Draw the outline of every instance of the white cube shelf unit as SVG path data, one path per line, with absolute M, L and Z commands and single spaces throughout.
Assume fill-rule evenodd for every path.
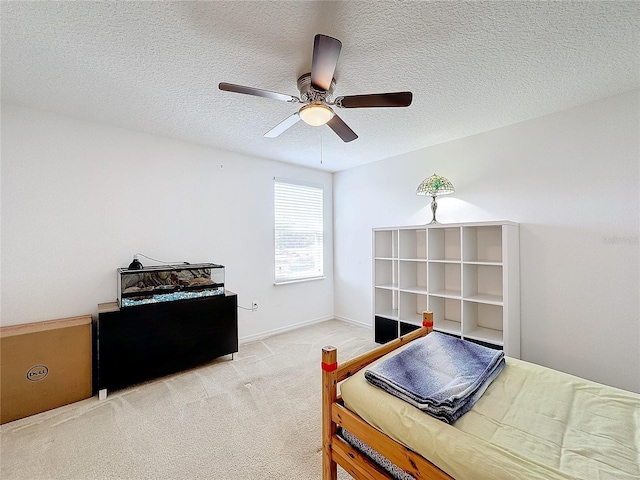
M 454 335 L 496 348 L 502 348 L 507 356 L 520 358 L 519 225 L 512 221 L 429 225 L 373 229 L 373 290 L 374 340 L 379 343 L 384 343 L 420 327 L 423 311 L 428 310 L 434 312 L 434 330 Z

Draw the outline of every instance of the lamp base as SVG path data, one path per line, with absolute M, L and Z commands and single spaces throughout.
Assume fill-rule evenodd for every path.
M 434 224 L 438 224 L 441 223 L 436 220 L 436 213 L 437 207 L 436 196 L 432 196 L 431 208 L 432 214 L 432 220 L 428 225 Z

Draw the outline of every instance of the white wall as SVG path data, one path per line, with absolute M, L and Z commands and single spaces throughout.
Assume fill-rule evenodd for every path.
M 261 306 L 257 313 L 239 310 L 240 336 L 244 339 L 309 322 L 335 317 L 371 325 L 371 231 L 372 227 L 420 224 L 430 220 L 428 198 L 414 196 L 416 185 L 434 171 L 451 179 L 458 192 L 439 200 L 439 220 L 449 222 L 508 219 L 521 223 L 522 358 L 629 390 L 640 391 L 640 226 L 640 92 L 635 91 L 581 107 L 334 174 L 332 233 L 331 174 L 78 120 L 11 105 L 2 104 L 1 239 L 1 324 L 10 325 L 96 312 L 96 304 L 116 299 L 116 267 L 126 266 L 137 251 L 159 259 L 218 262 L 227 266 L 227 287 L 238 293 L 241 306 L 257 300 Z M 295 178 L 324 184 L 326 195 L 325 281 L 273 287 L 272 177 Z
M 438 199 L 438 218 L 442 223 L 490 220 L 512 220 L 520 223 L 522 358 L 596 381 L 640 392 L 640 225 L 640 91 L 634 91 L 580 107 L 334 174 L 335 317 L 371 325 L 372 320 L 371 285 L 371 227 L 424 224 L 430 221 L 429 197 L 417 197 L 414 192 L 419 183 L 434 172 L 449 178 L 456 188 L 456 194 Z
M 238 293 L 239 304 L 248 307 L 253 300 L 259 302 L 258 312 L 239 311 L 239 336 L 246 339 L 307 322 L 333 318 L 332 175 L 324 172 L 236 154 L 174 140 L 72 119 L 22 107 L 2 104 L 2 175 L 1 224 L 2 326 L 96 313 L 98 303 L 116 300 L 116 267 L 126 267 L 137 252 L 162 260 L 219 263 L 226 266 L 226 288 Z M 277 176 L 314 182 L 325 186 L 325 280 L 274 287 L 273 178 Z

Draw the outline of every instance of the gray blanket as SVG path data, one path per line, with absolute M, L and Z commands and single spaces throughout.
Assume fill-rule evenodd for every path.
M 405 350 L 365 371 L 365 378 L 372 384 L 405 401 L 427 413 L 447 423 L 451 424 L 470 410 L 493 380 L 501 371 L 505 365 L 503 352 L 437 332 L 433 332 L 423 338 L 415 341 Z

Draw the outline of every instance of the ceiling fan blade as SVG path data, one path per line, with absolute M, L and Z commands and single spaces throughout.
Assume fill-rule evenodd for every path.
M 406 92 L 401 92 L 363 95 L 341 96 L 337 97 L 334 102 L 336 106 L 344 108 L 358 108 L 381 107 L 406 107 L 410 105 L 412 101 L 413 93 L 408 91 Z
M 257 96 L 282 101 L 293 103 L 300 103 L 300 99 L 297 97 L 285 94 L 244 86 L 222 82 L 218 84 L 220 90 L 232 92 Z
M 341 49 L 342 43 L 335 38 L 320 34 L 317 34 L 314 39 L 314 45 L 312 61 L 311 76 L 311 84 L 316 90 L 329 91 Z
M 358 138 L 357 134 L 337 115 L 334 114 L 333 118 L 326 124 L 345 142 L 350 142 Z
M 265 136 L 263 137 L 274 138 L 278 136 L 299 121 L 301 119 L 297 111 L 294 114 L 288 117 L 263 135 Z

